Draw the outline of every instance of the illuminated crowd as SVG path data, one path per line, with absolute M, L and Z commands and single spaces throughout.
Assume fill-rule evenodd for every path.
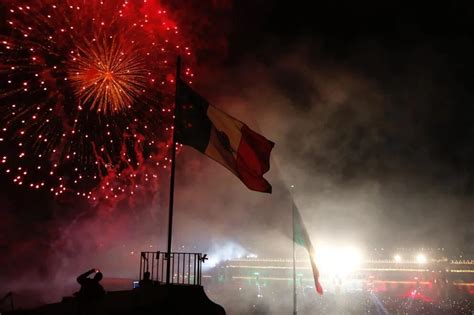
M 474 270 L 474 261 L 468 257 L 472 257 L 472 253 L 468 254 L 443 248 L 433 249 L 398 248 L 394 249 L 379 248 L 363 251 L 353 247 L 318 247 L 318 264 L 321 274 L 320 280 L 325 290 L 324 296 L 317 295 L 314 288 L 313 275 L 307 261 L 297 260 L 295 264 L 297 289 L 297 302 L 298 314 L 326 314 L 330 315 L 349 314 L 447 314 L 452 315 L 465 314 L 474 315 L 474 279 L 471 275 Z M 247 257 L 220 262 L 209 274 L 208 296 L 214 301 L 224 306 L 229 314 L 291 314 L 293 310 L 293 261 L 288 259 L 263 259 L 256 257 Z
M 448 298 L 435 301 L 427 301 L 405 297 L 400 297 L 367 291 L 365 292 L 349 292 L 341 294 L 327 293 L 322 298 L 314 294 L 306 296 L 298 295 L 297 302 L 298 314 L 323 314 L 330 315 L 351 314 L 358 315 L 362 314 L 405 315 L 471 315 L 474 311 L 474 299 L 470 296 L 456 298 Z M 233 295 L 223 291 L 208 293 L 213 300 L 224 306 L 229 314 L 291 314 L 293 307 L 293 297 L 290 291 L 286 295 L 279 292 L 264 292 L 248 288 L 240 288 Z

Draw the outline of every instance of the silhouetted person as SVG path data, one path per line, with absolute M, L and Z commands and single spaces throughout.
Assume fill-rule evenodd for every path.
M 95 269 L 91 269 L 78 277 L 77 281 L 81 286 L 81 288 L 77 294 L 78 297 L 86 301 L 96 301 L 101 299 L 105 295 L 105 291 L 99 282 L 102 280 L 103 276 L 101 272 Z M 95 272 L 94 278 L 87 277 Z
M 150 272 L 146 271 L 143 275 L 143 279 L 139 281 L 139 287 L 142 288 L 147 288 L 153 285 L 151 278 L 150 280 Z

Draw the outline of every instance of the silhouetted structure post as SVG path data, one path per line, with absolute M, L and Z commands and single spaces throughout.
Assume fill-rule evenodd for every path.
M 294 210 L 292 210 L 292 222 L 293 242 L 293 315 L 297 315 L 297 301 L 296 282 L 296 257 L 295 238 L 295 233 L 294 228 L 295 224 L 294 219 Z
M 168 235 L 167 254 L 166 284 L 170 284 L 171 253 L 172 245 L 172 229 L 173 217 L 174 195 L 175 166 L 176 154 L 176 127 L 178 107 L 178 91 L 180 74 L 181 68 L 181 56 L 178 56 L 176 61 L 175 94 L 175 104 L 173 120 L 172 150 L 171 159 L 171 165 L 170 186 L 169 209 Z

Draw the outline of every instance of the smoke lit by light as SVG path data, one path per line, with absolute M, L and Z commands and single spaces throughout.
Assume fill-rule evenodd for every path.
M 427 261 L 427 257 L 423 254 L 418 254 L 416 257 L 416 262 L 420 264 L 425 264 Z

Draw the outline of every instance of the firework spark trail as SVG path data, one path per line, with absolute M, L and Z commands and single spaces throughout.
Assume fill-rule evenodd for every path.
M 130 51 L 124 52 L 124 48 L 119 45 L 114 38 L 108 40 L 105 37 L 100 40 L 86 43 L 84 48 L 78 47 L 77 55 L 73 58 L 73 62 L 70 68 L 70 76 L 74 86 L 76 95 L 80 100 L 82 106 L 86 106 L 91 100 L 90 109 L 96 109 L 105 113 L 111 113 L 128 108 L 139 99 L 141 93 L 146 87 L 146 73 L 145 62 L 134 52 Z
M 153 186 L 148 181 L 158 181 L 158 173 L 170 162 L 166 157 L 170 146 L 174 81 L 174 59 L 177 54 L 189 56 L 190 52 L 173 21 L 167 16 L 167 12 L 156 1 L 89 1 L 73 0 L 65 1 L 37 0 L 18 4 L 0 4 L 7 13 L 5 24 L 0 30 L 0 166 L 15 184 L 38 189 L 47 189 L 57 196 L 69 192 L 94 200 L 110 199 L 139 194 L 142 189 Z M 184 75 L 191 81 L 193 74 L 190 68 L 186 68 Z

